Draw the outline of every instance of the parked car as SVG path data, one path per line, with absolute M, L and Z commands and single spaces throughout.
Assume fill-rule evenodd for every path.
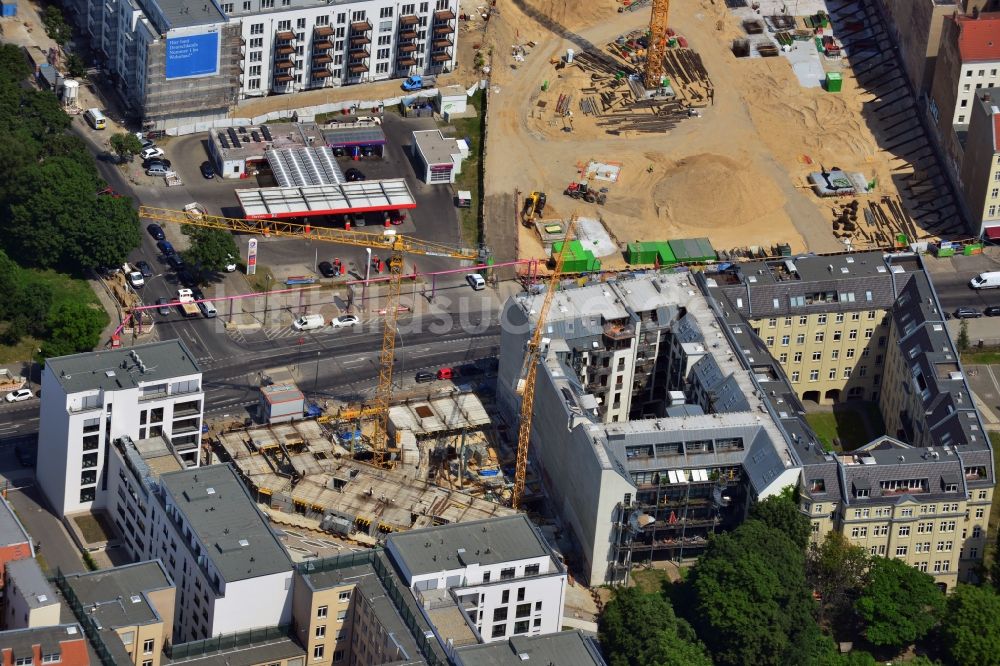
M 442 380 L 448 380 L 452 379 L 458 375 L 453 368 L 449 367 L 445 367 L 441 368 L 437 371 L 437 379 Z
M 158 307 L 158 313 L 162 316 L 170 316 L 171 310 L 168 304 L 170 303 L 169 298 L 161 297 L 157 299 L 156 303 Z
M 436 378 L 434 374 L 430 372 L 425 371 L 421 371 L 416 373 L 415 378 L 416 383 L 425 383 L 434 381 Z
M 978 318 L 984 315 L 976 308 L 964 306 L 956 309 L 954 316 L 959 319 L 974 318 Z
M 161 227 L 158 224 L 152 223 L 147 226 L 147 231 L 155 240 L 162 241 L 165 239 L 165 235 Z
M 991 317 L 996 316 L 1000 316 L 1000 306 L 988 306 L 983 311 L 985 315 Z
M 141 271 L 136 270 L 128 273 L 128 280 L 130 285 L 135 289 L 141 288 L 145 286 L 145 280 L 143 275 Z
M 482 275 L 478 273 L 474 273 L 466 276 L 466 279 L 470 286 L 475 290 L 483 290 L 486 286 L 486 282 Z
M 301 331 L 315 330 L 321 328 L 325 325 L 325 321 L 323 315 L 319 314 L 307 314 L 300 317 L 293 322 L 292 327 L 294 330 Z
M 5 400 L 10 403 L 28 400 L 34 397 L 33 392 L 29 389 L 22 388 L 11 392 L 6 395 Z
M 165 166 L 158 164 L 154 164 L 145 170 L 146 176 L 167 176 L 173 173 L 170 169 Z
M 350 327 L 359 323 L 359 317 L 355 315 L 342 315 L 331 320 L 330 325 L 335 328 Z
M 226 272 L 235 272 L 237 268 L 237 263 L 235 259 L 232 255 L 227 255 L 225 267 Z
M 139 156 L 144 160 L 147 160 L 151 158 L 164 156 L 164 151 L 160 148 L 154 145 L 150 147 L 143 149 Z
M 163 255 L 168 256 L 175 254 L 175 251 L 171 243 L 161 237 L 161 238 L 157 243 L 157 247 Z
M 165 158 L 151 158 L 143 162 L 143 168 L 149 168 L 154 165 L 160 165 L 169 168 L 171 167 L 171 161 Z
M 136 261 L 135 266 L 144 278 L 151 278 L 154 274 L 153 270 L 149 263 L 143 260 L 141 260 L 137 262 Z
M 356 168 L 349 168 L 343 173 L 348 182 L 354 182 L 367 180 L 363 172 Z
M 333 267 L 331 263 L 327 261 L 323 261 L 319 263 L 318 268 L 319 272 L 325 277 L 335 277 L 337 274 Z
M 176 271 L 178 271 L 185 266 L 183 259 L 179 255 L 175 254 L 170 254 L 166 256 L 166 261 L 169 266 Z
M 462 377 L 475 377 L 484 374 L 484 369 L 473 363 L 469 363 L 455 368 L 457 374 Z
M 215 169 L 210 161 L 205 161 L 200 165 L 200 169 L 202 176 L 206 179 L 213 179 L 215 175 Z

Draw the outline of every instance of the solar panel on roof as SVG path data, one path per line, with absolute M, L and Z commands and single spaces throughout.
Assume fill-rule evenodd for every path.
M 230 127 L 227 131 L 229 137 L 234 146 L 239 147 L 240 143 L 239 137 L 234 129 Z
M 269 128 L 265 125 L 260 128 L 260 129 L 266 141 L 272 141 L 272 137 Z
M 242 134 L 246 134 L 247 132 L 247 128 L 242 126 L 239 128 L 239 132 Z
M 220 132 L 217 135 L 220 143 L 224 149 L 229 149 L 230 145 L 229 144 L 224 133 Z
M 254 142 L 261 142 L 261 138 L 257 131 L 252 131 L 251 134 L 252 137 Z

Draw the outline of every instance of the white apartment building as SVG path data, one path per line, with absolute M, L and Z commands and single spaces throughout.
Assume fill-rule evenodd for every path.
M 69 15 L 91 40 L 93 47 L 104 56 L 103 66 L 132 113 L 141 117 L 148 129 L 161 129 L 227 117 L 230 106 L 244 98 L 355 84 L 417 74 L 436 74 L 450 71 L 455 68 L 458 0 L 427 0 L 416 2 L 387 0 L 238 0 L 197 4 L 183 0 L 68 0 Z
M 136 439 L 163 437 L 178 454 L 186 466 L 197 466 L 204 400 L 200 370 L 193 356 L 181 340 L 171 340 L 132 348 L 86 353 L 47 359 L 42 375 L 37 480 L 56 513 L 61 515 L 105 506 L 108 495 L 108 449 L 116 438 L 126 436 Z
M 962 190 L 970 213 L 974 233 L 993 241 L 1000 240 L 1000 88 L 986 88 L 977 91 L 973 99 L 961 175 Z
M 560 632 L 568 573 L 524 514 L 506 517 L 448 525 L 392 535 L 387 539 L 386 549 L 399 569 L 403 581 L 412 591 L 435 625 L 440 623 L 434 615 L 436 611 L 458 609 L 470 629 L 474 628 L 477 641 L 488 643 L 516 636 L 535 636 Z
M 180 643 L 257 628 L 284 625 L 290 621 L 292 604 L 292 563 L 230 464 L 184 469 L 181 460 L 158 438 L 135 442 L 125 437 L 114 442 L 109 470 L 113 489 L 108 509 L 132 557 L 137 560 L 160 559 L 177 586 L 174 624 L 174 643 Z

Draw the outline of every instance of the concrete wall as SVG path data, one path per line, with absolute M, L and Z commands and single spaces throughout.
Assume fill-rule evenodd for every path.
M 227 582 L 224 587 L 222 596 L 215 599 L 211 613 L 211 635 L 234 633 L 255 627 L 265 627 L 286 624 L 291 620 L 291 602 L 292 572 L 288 571 L 232 582 Z
M 956 6 L 939 4 L 933 0 L 881 0 L 897 34 L 897 41 L 902 47 L 902 55 L 907 75 L 917 93 L 929 91 L 932 84 L 944 19 L 956 11 Z
M 978 98 L 973 102 L 961 173 L 963 192 L 970 214 L 974 233 L 981 234 L 984 227 L 1000 225 L 1000 194 L 993 196 L 994 192 L 1000 185 L 997 174 L 1000 169 L 1000 155 L 995 148 L 995 142 L 999 137 L 994 137 L 994 117 L 992 107 L 1000 104 L 1000 95 L 995 94 L 998 90 L 993 88 L 994 96 L 984 105 Z

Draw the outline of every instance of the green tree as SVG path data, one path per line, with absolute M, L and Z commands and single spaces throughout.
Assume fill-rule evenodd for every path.
M 86 76 L 86 65 L 82 58 L 77 53 L 71 53 L 67 56 L 66 63 L 66 67 L 70 77 L 75 78 L 82 78 Z
M 990 588 L 963 585 L 959 585 L 947 600 L 945 617 L 948 621 L 942 622 L 940 630 L 949 664 L 975 664 L 979 666 L 1000 666 L 1000 597 Z
M 59 7 L 52 5 L 48 5 L 44 10 L 42 14 L 41 19 L 47 35 L 60 45 L 64 45 L 72 36 L 72 31 L 70 26 L 66 22 Z
M 804 551 L 809 541 L 811 530 L 809 519 L 799 509 L 796 499 L 797 493 L 794 488 L 789 488 L 780 495 L 772 496 L 753 505 L 750 510 L 750 518 L 759 520 L 770 526 L 783 532 L 798 546 Z
M 18 84 L 29 76 L 31 71 L 21 50 L 18 46 L 11 44 L 0 45 L 0 84 Z
M 970 346 L 970 341 L 968 331 L 968 322 L 964 320 L 960 322 L 960 329 L 957 341 L 957 347 L 959 352 L 967 352 Z
M 118 157 L 119 162 L 129 161 L 132 156 L 137 155 L 142 151 L 142 145 L 138 138 L 131 132 L 120 132 L 111 136 L 109 140 L 109 144 L 114 152 Z
M 809 663 L 813 648 L 808 643 L 817 637 L 813 602 L 805 580 L 804 551 L 782 530 L 751 518 L 731 533 L 715 536 L 689 578 L 694 600 L 691 618 L 698 635 L 711 651 L 715 663 L 722 665 L 782 665 L 792 663 Z
M 118 266 L 125 262 L 128 252 L 140 244 L 139 220 L 137 212 L 128 198 L 100 197 L 93 193 L 81 225 L 77 226 L 73 234 L 77 243 L 69 245 L 67 259 L 76 269 L 98 266 Z
M 855 604 L 855 610 L 865 625 L 865 636 L 874 645 L 901 648 L 922 638 L 933 628 L 944 605 L 944 595 L 936 585 L 932 577 L 897 559 L 875 558 L 871 567 L 868 581 Z
M 831 616 L 834 621 L 843 615 L 852 605 L 854 599 L 864 584 L 870 563 L 870 557 L 863 547 L 852 545 L 840 532 L 830 531 L 821 544 L 810 544 L 806 563 L 807 579 L 812 587 L 820 596 L 820 622 Z
M 49 339 L 42 345 L 42 355 L 47 358 L 93 350 L 97 346 L 102 331 L 109 321 L 107 314 L 103 310 L 91 305 L 74 301 L 64 301 L 54 306 L 48 316 Z
M 185 234 L 189 236 L 191 243 L 189 249 L 183 252 L 184 260 L 201 272 L 219 272 L 224 270 L 227 264 L 234 260 L 239 254 L 237 246 L 231 233 L 225 231 L 184 225 L 182 229 Z
M 683 619 L 677 618 L 669 601 L 661 593 L 644 593 L 635 588 L 617 589 L 599 619 L 599 635 L 601 644 L 610 666 L 711 666 L 711 662 L 703 646 L 697 639 L 692 628 Z

